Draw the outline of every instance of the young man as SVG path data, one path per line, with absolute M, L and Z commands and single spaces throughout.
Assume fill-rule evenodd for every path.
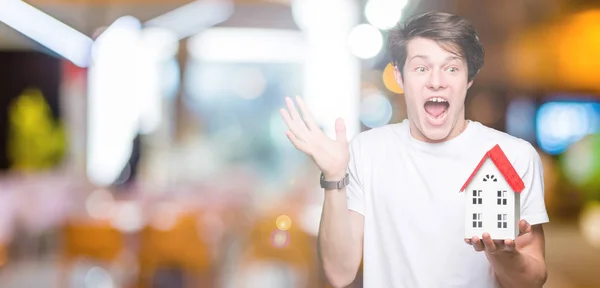
M 363 258 L 364 286 L 369 288 L 388 287 L 542 287 L 547 277 L 544 254 L 544 235 L 541 223 L 549 222 L 544 201 L 542 164 L 536 150 L 527 142 L 465 118 L 465 98 L 468 90 L 483 64 L 484 52 L 475 30 L 467 20 L 455 15 L 431 12 L 415 17 L 403 26 L 399 26 L 390 32 L 389 47 L 396 69 L 395 74 L 397 82 L 404 90 L 408 119 L 400 123 L 388 125 L 360 133 L 348 144 L 342 119 L 336 121 L 336 140 L 328 139 L 316 124 L 301 99 L 297 99 L 302 115 L 298 113 L 291 99 L 286 99 L 288 110 L 282 109 L 281 113 L 288 127 L 287 136 L 296 148 L 311 156 L 322 172 L 321 184 L 325 189 L 325 199 L 319 233 L 319 247 L 324 270 L 332 286 L 343 287 L 352 282 Z M 471 239 L 464 239 L 464 221 L 465 195 L 459 191 L 484 154 L 496 144 L 500 145 L 525 184 L 525 189 L 521 192 L 520 235 L 514 240 L 492 240 L 488 232 Z

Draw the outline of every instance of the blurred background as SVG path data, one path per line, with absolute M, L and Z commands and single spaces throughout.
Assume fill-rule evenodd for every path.
M 323 198 L 315 165 L 288 142 L 279 112 L 286 96 L 301 95 L 326 133 L 332 136 L 335 117 L 345 118 L 350 135 L 407 118 L 401 89 L 395 84 L 385 45 L 388 28 L 407 17 L 432 9 L 464 15 L 476 25 L 486 50 L 485 65 L 467 96 L 467 117 L 531 142 L 538 149 L 544 165 L 546 202 L 551 221 L 546 227 L 549 279 L 546 287 L 600 287 L 600 77 L 600 2 L 592 0 L 537 0 L 519 1 L 427 0 L 0 0 L 0 233 L 0 287 L 329 287 L 318 265 L 315 243 Z M 360 273 L 352 287 L 361 287 Z

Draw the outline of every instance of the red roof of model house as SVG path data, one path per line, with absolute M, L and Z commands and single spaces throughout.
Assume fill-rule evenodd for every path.
M 477 172 L 482 166 L 486 159 L 489 157 L 503 176 L 512 189 L 515 193 L 519 193 L 525 188 L 522 180 L 502 150 L 499 145 L 495 145 L 493 148 L 486 153 L 461 189 L 460 192 L 464 191 Z

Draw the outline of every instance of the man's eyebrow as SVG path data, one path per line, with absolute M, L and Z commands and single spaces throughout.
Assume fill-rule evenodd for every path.
M 416 55 L 412 56 L 409 60 L 412 60 L 416 58 L 421 58 L 425 60 L 426 60 L 430 57 L 423 55 Z
M 429 57 L 425 55 L 420 55 L 418 54 L 411 57 L 410 57 L 409 61 L 414 59 L 416 58 L 420 58 L 424 60 L 428 60 L 429 58 Z M 447 62 L 453 60 L 461 60 L 462 58 L 463 57 L 455 56 L 448 56 L 445 61 Z
M 462 60 L 462 57 L 456 56 L 450 56 L 446 58 L 446 61 L 457 60 Z

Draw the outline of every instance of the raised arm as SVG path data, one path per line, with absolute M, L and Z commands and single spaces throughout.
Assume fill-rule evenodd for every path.
M 364 223 L 364 216 L 354 211 L 348 210 L 345 189 L 340 190 L 330 190 L 326 191 L 325 200 L 322 215 L 319 233 L 319 248 L 322 264 L 324 268 L 326 276 L 333 287 L 345 287 L 352 283 L 355 278 L 361 262 L 363 249 Z
M 343 287 L 348 285 L 354 280 L 361 262 L 364 230 L 364 217 L 360 214 L 349 210 L 345 188 L 325 191 L 325 197 L 319 231 L 318 243 L 320 258 L 330 284 L 336 287 Z M 302 117 L 298 112 L 291 98 L 286 98 L 287 109 L 281 109 L 282 116 L 289 129 L 286 134 L 291 143 L 299 150 L 310 156 L 323 173 L 325 180 L 330 181 L 338 181 L 343 179 L 346 174 L 349 161 L 349 145 L 346 137 L 345 126 L 342 119 L 338 119 L 335 124 L 336 130 L 336 140 L 328 138 L 316 124 L 301 98 L 295 98 L 302 113 Z

